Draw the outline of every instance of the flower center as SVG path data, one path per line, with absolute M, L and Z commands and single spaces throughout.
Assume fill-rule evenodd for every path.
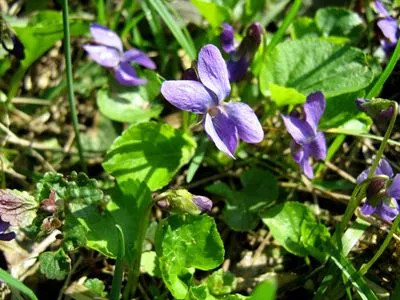
M 217 106 L 212 106 L 214 107 L 210 107 L 207 111 L 212 117 L 215 117 L 217 115 L 218 111 L 218 110 Z

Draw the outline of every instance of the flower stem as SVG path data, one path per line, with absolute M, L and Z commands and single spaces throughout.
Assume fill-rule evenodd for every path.
M 183 111 L 182 114 L 182 128 L 186 134 L 189 130 L 189 112 L 185 111 Z
M 392 103 L 393 107 L 393 112 L 388 128 L 385 133 L 384 137 L 381 143 L 376 156 L 373 162 L 368 175 L 368 178 L 371 178 L 375 173 L 377 167 L 382 156 L 387 143 L 393 130 L 398 113 L 398 106 L 397 102 L 393 101 Z
M 398 42 L 392 55 L 389 61 L 384 70 L 375 84 L 367 94 L 366 97 L 368 99 L 378 96 L 384 84 L 392 72 L 398 61 L 400 57 L 400 43 Z
M 342 220 L 339 226 L 339 229 L 337 233 L 335 231 L 336 237 L 341 238 L 343 234 L 346 225 L 350 220 L 354 212 L 359 205 L 365 193 L 368 183 L 367 181 L 363 183 L 365 184 L 357 185 L 353 192 L 350 200 Z M 390 122 L 380 146 L 377 154 L 373 162 L 368 175 L 369 180 L 375 173 L 376 169 L 383 154 L 383 152 L 392 132 L 397 117 L 398 111 L 398 106 L 397 102 L 392 101 L 393 109 L 393 113 Z
M 400 221 L 400 215 L 398 215 L 393 223 L 391 228 L 385 239 L 378 250 L 368 263 L 362 265 L 362 266 L 359 271 L 360 274 L 363 275 L 367 273 L 367 272 L 370 268 L 379 258 L 387 247 L 392 238 L 394 233 L 397 229 L 399 225 Z
M 266 54 L 270 53 L 273 49 L 280 41 L 283 37 L 287 29 L 297 14 L 297 13 L 301 6 L 302 2 L 302 0 L 295 0 L 293 4 L 279 28 L 272 38 L 270 43 L 267 45 Z
M 72 71 L 71 53 L 70 36 L 69 25 L 68 0 L 63 0 L 63 17 L 64 39 L 65 59 L 67 80 L 68 96 L 70 108 L 71 117 L 76 138 L 77 146 L 79 154 L 81 165 L 84 172 L 87 172 L 86 164 L 84 159 L 83 150 L 80 137 L 78 120 L 77 115 L 74 94 Z

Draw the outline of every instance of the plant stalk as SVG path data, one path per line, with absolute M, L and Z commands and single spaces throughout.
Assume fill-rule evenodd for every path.
M 365 275 L 372 265 L 377 261 L 389 244 L 392 238 L 394 233 L 398 228 L 400 221 L 400 215 L 398 215 L 393 223 L 391 228 L 385 239 L 378 250 L 368 263 L 362 265 L 362 266 L 359 271 L 360 275 Z
M 83 171 L 85 172 L 87 171 L 86 164 L 84 159 L 83 148 L 81 142 L 80 136 L 78 119 L 76 110 L 76 106 L 74 94 L 73 81 L 72 71 L 71 50 L 70 40 L 69 19 L 68 4 L 68 0 L 62 0 L 63 8 L 63 17 L 64 39 L 65 59 L 66 67 L 67 85 L 68 93 L 68 97 L 70 108 L 71 117 L 76 138 L 77 146 L 79 154 L 81 166 Z

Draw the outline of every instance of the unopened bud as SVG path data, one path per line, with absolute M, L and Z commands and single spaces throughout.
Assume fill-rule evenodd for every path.
M 357 98 L 355 102 L 357 106 L 360 110 L 364 112 L 376 121 L 379 122 L 383 122 L 388 120 L 392 117 L 394 110 L 393 104 L 394 102 L 390 100 L 383 99 L 377 98 L 370 100 L 365 99 L 361 98 Z
M 156 203 L 160 208 L 165 209 L 171 212 L 176 213 L 188 213 L 192 215 L 197 215 L 205 211 L 211 210 L 212 206 L 212 201 L 206 197 L 202 196 L 197 196 L 192 194 L 184 189 L 179 189 L 177 190 L 170 190 L 161 194 L 156 197 Z

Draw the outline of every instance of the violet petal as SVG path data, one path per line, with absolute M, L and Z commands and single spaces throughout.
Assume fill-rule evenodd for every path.
M 10 225 L 10 223 L 8 222 L 6 222 L 0 219 L 0 233 L 2 233 L 8 229 Z
M 96 43 L 99 44 L 106 46 L 112 47 L 116 49 L 121 53 L 122 53 L 123 49 L 122 42 L 118 35 L 114 32 L 108 28 L 100 25 L 98 24 L 92 23 L 90 26 L 90 31 L 93 38 Z
M 320 131 L 313 140 L 308 144 L 309 152 L 310 156 L 311 156 L 318 160 L 323 160 L 326 158 L 327 152 L 326 140 L 324 134 Z
M 397 174 L 393 179 L 392 183 L 391 184 L 387 189 L 386 191 L 389 196 L 395 199 L 400 200 L 400 174 Z
M 366 201 L 360 209 L 361 213 L 366 216 L 370 216 L 371 215 L 375 212 L 376 208 Z
M 326 102 L 323 93 L 318 91 L 309 95 L 308 96 L 305 104 L 304 105 L 304 110 L 306 117 L 306 121 L 313 129 L 316 133 L 318 124 L 325 110 L 326 104 Z
M 233 122 L 229 119 L 227 115 L 219 112 L 216 116 L 212 117 L 209 113 L 206 114 L 204 122 L 204 128 L 206 132 L 213 141 L 218 149 L 234 159 L 234 155 L 238 142 L 238 135 L 237 130 Z
M 304 151 L 303 146 L 302 146 L 298 144 L 293 140 L 291 140 L 290 145 L 291 153 L 294 161 L 299 164 L 302 160 L 304 156 Z
M 302 171 L 309 179 L 313 179 L 314 177 L 314 173 L 311 164 L 309 160 L 309 155 L 307 147 L 304 147 L 303 150 L 304 152 L 303 157 L 299 164 Z
M 115 49 L 107 46 L 93 45 L 84 45 L 83 47 L 86 52 L 88 53 L 89 57 L 95 61 L 97 63 L 105 67 L 112 68 L 117 67 L 120 62 L 121 56 L 119 52 Z
M 208 198 L 204 196 L 200 196 L 194 195 L 192 200 L 196 205 L 201 212 L 210 211 L 211 211 L 213 205 L 212 201 Z
M 227 66 L 229 74 L 229 80 L 232 82 L 238 82 L 242 80 L 246 75 L 250 64 L 250 58 L 246 56 L 242 56 L 237 60 L 236 61 L 234 55 L 230 55 L 232 56 L 227 60 Z
M 394 175 L 393 171 L 389 163 L 386 159 L 381 159 L 378 164 L 378 166 L 375 172 L 376 175 L 385 175 L 389 177 L 390 178 L 392 178 Z
M 0 240 L 6 241 L 10 241 L 16 237 L 16 233 L 14 232 L 8 232 L 10 233 L 6 233 L 0 234 Z
M 151 69 L 155 69 L 157 67 L 156 66 L 153 60 L 148 57 L 145 53 L 136 49 L 131 49 L 123 53 L 123 61 L 126 61 L 138 64 L 144 67 Z
M 229 24 L 225 23 L 222 24 L 223 29 L 220 36 L 220 40 L 222 48 L 226 53 L 229 53 L 235 50 L 235 44 L 234 31 L 233 27 Z
M 313 128 L 305 121 L 295 117 L 291 116 L 289 116 L 281 115 L 282 118 L 289 133 L 296 142 L 297 143 L 302 145 L 307 143 L 313 138 L 315 133 L 314 132 Z
M 387 17 L 389 18 L 385 18 L 378 21 L 377 24 L 384 36 L 388 39 L 390 43 L 396 43 L 398 39 L 398 33 L 399 29 L 398 27 L 397 20 L 391 17 Z
M 208 108 L 215 105 L 216 101 L 210 93 L 201 82 L 189 80 L 172 80 L 163 82 L 161 88 L 161 92 L 165 99 L 173 105 L 178 108 L 182 110 L 188 111 L 199 114 L 203 114 L 207 112 Z
M 392 221 L 399 213 L 399 209 L 398 208 L 390 207 L 385 203 L 383 202 L 379 202 L 381 203 L 377 206 L 375 211 L 374 214 L 378 216 L 384 220 L 388 222 Z
M 230 119 L 233 121 L 237 129 L 240 138 L 248 143 L 258 143 L 262 141 L 264 137 L 263 129 L 256 115 L 250 106 L 245 103 L 239 102 L 233 102 L 223 106 L 225 107 Z
M 207 88 L 214 92 L 220 104 L 230 93 L 230 85 L 228 71 L 224 60 L 220 52 L 217 47 L 211 44 L 209 44 L 201 48 L 199 55 L 197 67 L 200 80 Z
M 378 12 L 382 17 L 386 17 L 390 16 L 390 15 L 383 4 L 380 0 L 375 0 L 375 7 Z
M 134 86 L 146 84 L 147 80 L 139 78 L 136 72 L 128 62 L 121 62 L 119 66 L 115 68 L 115 77 L 118 82 L 122 85 L 129 86 Z

